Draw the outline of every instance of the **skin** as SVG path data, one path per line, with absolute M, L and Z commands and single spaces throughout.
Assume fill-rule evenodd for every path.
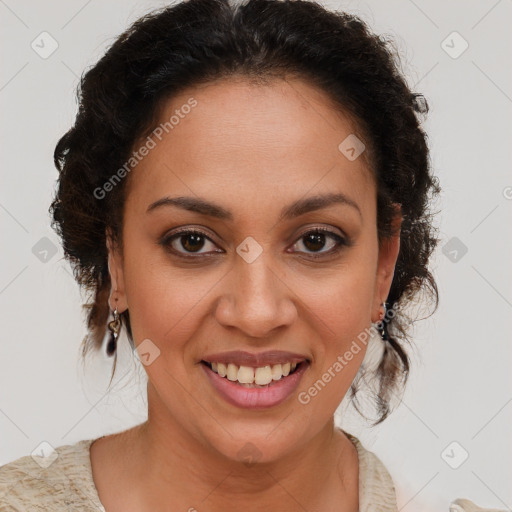
M 358 460 L 355 446 L 334 426 L 333 414 L 349 388 L 364 357 L 366 346 L 306 405 L 297 401 L 297 393 L 311 387 L 379 316 L 379 308 L 390 289 L 399 248 L 399 235 L 385 240 L 380 247 L 377 239 L 376 188 L 363 155 L 351 162 L 338 150 L 338 144 L 358 129 L 349 117 L 335 111 L 325 93 L 295 77 L 255 86 L 240 78 L 230 78 L 189 89 L 168 101 L 160 116 L 164 122 L 192 96 L 199 103 L 130 173 L 123 228 L 124 252 L 108 240 L 109 266 L 113 287 L 109 306 L 129 310 L 135 345 L 149 338 L 161 352 L 145 369 L 148 376 L 148 420 L 140 426 L 96 441 L 91 448 L 93 475 L 100 497 L 108 512 L 134 510 L 185 510 L 210 511 L 261 510 L 265 506 L 282 511 L 358 511 Z M 259 411 L 236 408 L 217 394 L 197 362 L 207 354 L 237 349 L 258 352 L 275 349 L 301 353 L 312 361 L 295 394 L 280 405 Z M 165 196 L 192 196 L 215 202 L 233 213 L 233 222 L 171 207 L 163 207 L 146 214 L 147 206 Z M 288 220 L 279 220 L 280 209 L 300 198 L 337 191 L 351 198 L 359 208 L 338 204 Z M 190 264 L 157 243 L 162 236 L 183 227 L 201 229 L 210 239 L 190 253 L 190 237 L 176 237 L 172 243 L 175 250 L 198 260 Z M 337 242 L 327 235 L 323 245 L 307 244 L 303 235 L 315 227 L 323 227 L 352 241 L 335 255 L 327 255 Z M 235 249 L 250 235 L 264 251 L 251 264 L 240 257 Z M 258 449 L 258 462 L 246 467 L 237 453 L 250 442 Z M 398 211 L 395 225 L 399 230 L 401 217 Z

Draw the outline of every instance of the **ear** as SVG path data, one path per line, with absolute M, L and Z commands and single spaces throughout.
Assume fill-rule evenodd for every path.
M 376 277 L 374 298 L 372 312 L 372 322 L 378 322 L 380 319 L 379 315 L 381 304 L 385 301 L 390 291 L 400 247 L 400 230 L 403 217 L 401 211 L 401 205 L 394 203 L 395 213 L 392 223 L 393 236 L 383 239 L 379 247 L 379 254 Z
M 127 304 L 125 292 L 123 265 L 123 258 L 118 246 L 114 242 L 110 228 L 107 228 L 106 233 L 106 242 L 108 253 L 108 266 L 111 282 L 111 289 L 109 297 L 109 304 L 112 310 L 117 306 L 119 313 L 123 312 L 128 308 Z

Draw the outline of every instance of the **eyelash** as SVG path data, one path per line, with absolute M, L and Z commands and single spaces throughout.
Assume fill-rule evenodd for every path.
M 294 245 L 308 235 L 321 233 L 327 235 L 335 240 L 337 246 L 329 251 L 316 254 L 314 253 L 306 253 L 308 257 L 316 260 L 334 256 L 341 251 L 344 246 L 350 246 L 349 240 L 328 229 L 320 227 L 317 227 L 304 232 L 298 238 Z M 210 242 L 214 243 L 206 233 L 200 230 L 194 229 L 184 229 L 170 235 L 164 236 L 158 243 L 174 254 L 181 258 L 191 260 L 198 260 L 209 256 L 208 253 L 197 253 L 199 256 L 187 256 L 171 247 L 171 243 L 175 240 L 186 235 L 197 235 L 205 238 Z M 214 251 L 217 253 L 221 251 Z

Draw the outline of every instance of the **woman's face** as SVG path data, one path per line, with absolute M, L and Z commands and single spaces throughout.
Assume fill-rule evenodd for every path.
M 110 248 L 109 264 L 120 312 L 129 308 L 132 331 L 148 375 L 149 418 L 170 436 L 196 441 L 198 446 L 237 461 L 247 455 L 269 462 L 297 449 L 332 424 L 332 415 L 349 388 L 364 357 L 366 345 L 357 337 L 378 320 L 379 306 L 389 291 L 399 246 L 398 236 L 379 248 L 377 236 L 376 189 L 363 155 L 359 156 L 341 143 L 357 130 L 349 119 L 335 112 L 322 92 L 298 79 L 273 81 L 271 85 L 255 86 L 244 81 L 231 79 L 191 88 L 168 102 L 160 118 L 162 123 L 174 118 L 152 136 L 153 143 L 143 139 L 147 152 L 131 172 L 123 227 L 124 255 Z M 258 382 L 273 382 L 269 387 L 249 389 L 229 378 L 251 379 L 254 366 Z M 223 378 L 202 361 L 238 364 Z M 271 351 L 284 351 L 264 360 L 242 360 L 233 350 L 258 355 Z M 301 362 L 294 373 L 284 377 L 287 362 Z M 192 235 L 178 232 L 193 229 Z

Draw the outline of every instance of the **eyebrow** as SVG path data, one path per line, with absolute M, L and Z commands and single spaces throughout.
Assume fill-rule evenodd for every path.
M 361 211 L 357 203 L 342 193 L 329 193 L 329 194 L 310 196 L 312 197 L 302 198 L 283 208 L 278 220 L 289 220 L 300 216 L 310 212 L 326 208 L 335 205 L 346 205 L 351 207 L 358 211 L 360 217 L 362 217 Z M 233 214 L 221 206 L 197 197 L 192 197 L 181 196 L 177 197 L 164 197 L 150 204 L 147 210 L 147 214 L 161 207 L 170 206 L 228 221 L 233 221 Z

